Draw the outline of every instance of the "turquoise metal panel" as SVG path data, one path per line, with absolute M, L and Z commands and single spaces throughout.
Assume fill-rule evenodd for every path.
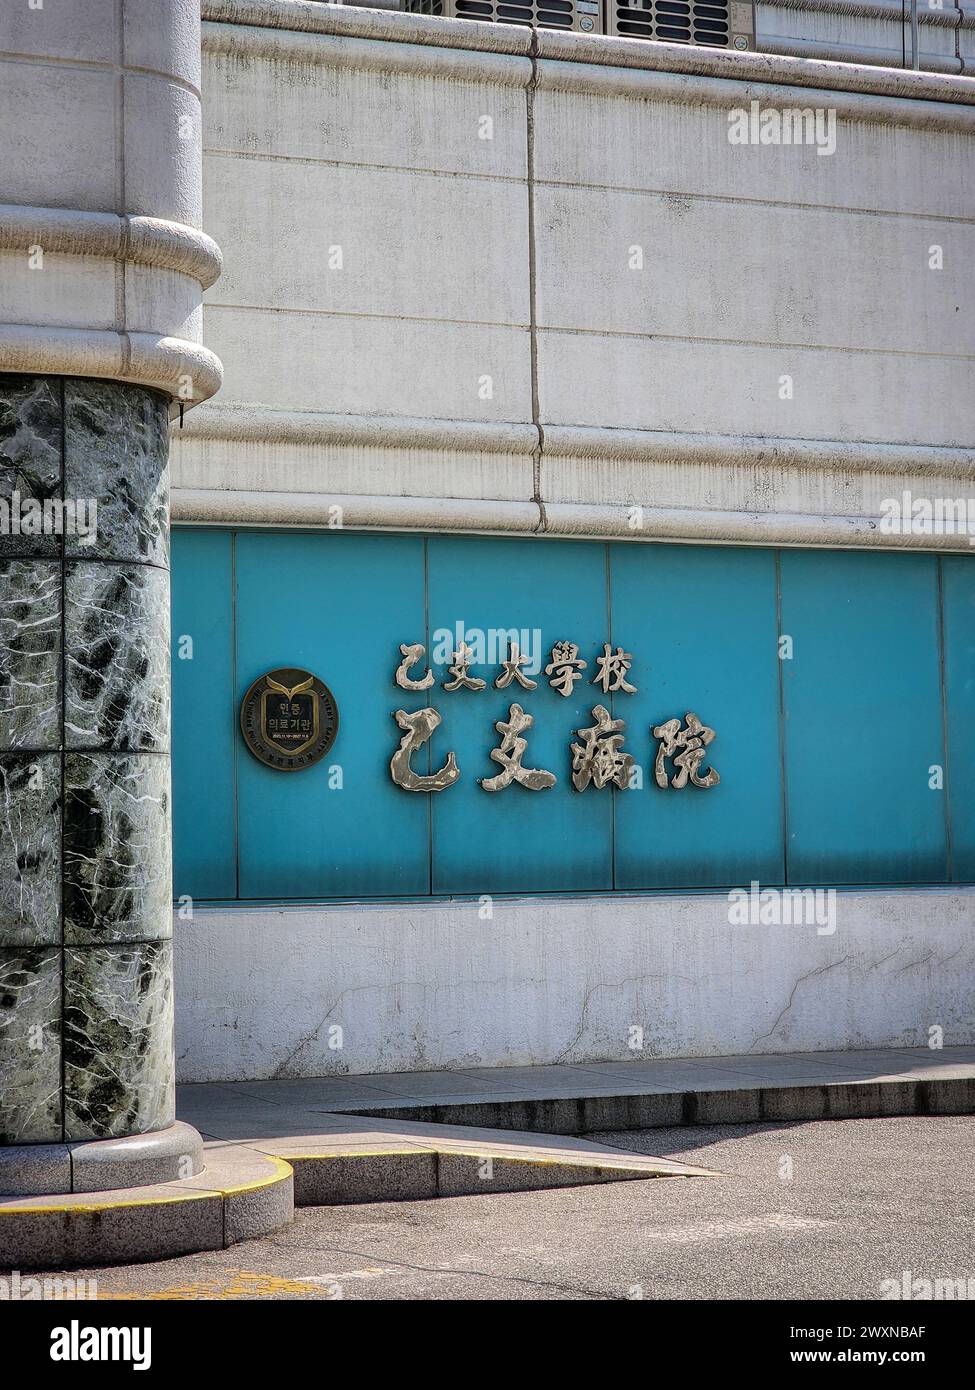
M 232 533 L 224 531 L 176 530 L 172 538 L 172 753 L 174 894 L 203 899 L 236 897 L 234 764 L 235 758 L 235 711 L 233 679 L 232 592 Z M 192 657 L 186 640 L 192 640 Z
M 615 837 L 617 887 L 625 889 L 725 886 L 783 882 L 782 803 L 776 641 L 776 587 L 774 551 L 633 544 L 611 546 L 612 642 L 635 654 L 631 680 L 639 693 L 615 695 L 614 713 L 628 721 L 628 748 L 636 755 L 643 773 L 643 786 L 617 798 Z M 716 768 L 722 780 L 712 788 L 659 789 L 653 777 L 657 743 L 651 728 L 690 711 L 717 733 L 704 765 Z
M 975 758 L 975 563 L 961 556 L 939 562 L 934 556 L 786 551 L 779 557 L 781 630 L 794 640 L 792 661 L 777 662 L 776 555 L 763 550 L 436 537 L 247 533 L 188 530 L 173 535 L 174 891 L 200 898 L 326 898 L 738 886 L 749 882 L 864 883 L 945 881 L 949 875 L 946 824 L 950 796 L 954 879 L 975 880 L 975 799 L 967 791 Z M 437 686 L 428 692 L 403 692 L 392 682 L 401 642 L 424 641 L 432 658 L 432 636 L 461 622 L 471 632 L 525 628 L 545 663 L 556 639 L 576 641 L 589 666 L 568 701 L 538 671 L 536 691 L 495 690 L 496 662 L 476 671 L 490 682 L 485 692 L 445 692 L 446 661 L 436 663 Z M 334 691 L 341 711 L 338 741 L 321 764 L 286 775 L 260 766 L 244 748 L 237 728 L 239 701 L 250 682 L 267 669 L 290 663 L 314 669 Z M 626 745 L 643 771 L 640 791 L 573 791 L 570 745 L 599 701 L 628 722 Z M 718 731 L 708 757 L 723 779 L 717 788 L 661 791 L 653 782 L 654 725 L 690 710 Z M 401 736 L 391 711 L 428 705 L 438 708 L 444 722 L 415 762 L 425 772 L 455 749 L 463 775 L 456 787 L 430 797 L 395 788 L 387 766 Z M 535 717 L 524 762 L 559 777 L 552 790 L 484 792 L 477 782 L 500 771 L 488 756 L 501 740 L 494 727 L 515 701 Z M 591 683 L 597 654 L 606 640 L 632 651 L 635 694 L 606 697 Z M 930 768 L 947 763 L 949 794 L 929 788 Z M 180 656 L 181 637 L 193 638 L 192 661 Z M 943 610 L 945 661 L 942 681 L 939 616 Z M 783 810 L 789 851 L 783 866 Z
M 430 702 L 445 719 L 435 738 L 434 763 L 440 767 L 446 750 L 455 749 L 462 775 L 456 785 L 432 797 L 434 893 L 494 893 L 597 890 L 611 888 L 612 788 L 576 793 L 571 784 L 571 743 L 578 728 L 592 723 L 591 708 L 599 700 L 595 688 L 581 681 L 568 699 L 557 694 L 542 671 L 531 677 L 539 683 L 534 691 L 523 691 L 516 682 L 502 691 L 493 687 L 496 664 L 470 672 L 489 680 L 485 691 L 442 691 L 443 667 L 437 669 L 438 691 L 412 697 L 411 710 Z M 462 624 L 468 630 L 529 629 L 540 646 L 544 668 L 555 640 L 576 642 L 592 676 L 594 655 L 608 637 L 605 546 L 594 544 L 435 537 L 428 542 L 430 634 Z M 495 793 L 484 792 L 475 779 L 492 777 L 502 770 L 488 755 L 502 742 L 494 722 L 507 719 L 511 703 L 519 703 L 536 721 L 528 732 L 524 766 L 552 771 L 559 780 L 551 789 L 532 791 L 515 784 Z
M 929 768 L 944 764 L 937 559 L 930 555 L 784 551 L 781 556 L 781 631 L 794 637 L 794 659 L 783 662 L 788 811 L 788 874 L 794 883 L 878 883 L 944 881 L 947 875 L 945 792 L 929 788 Z
M 399 736 L 389 712 L 398 704 L 393 679 L 400 643 L 424 631 L 424 541 L 419 537 L 324 533 L 296 535 L 241 533 L 237 541 L 237 702 L 261 673 L 284 664 L 304 667 L 317 673 L 337 698 L 339 733 L 331 751 L 312 768 L 286 774 L 262 766 L 243 746 L 238 732 L 240 893 L 243 898 L 413 895 L 430 892 L 427 797 L 407 795 L 393 785 L 387 766 Z M 341 769 L 342 787 L 329 786 Z
M 975 714 L 975 559 L 959 556 L 942 559 L 943 577 L 944 644 L 952 861 L 952 878 L 957 881 L 975 881 Z

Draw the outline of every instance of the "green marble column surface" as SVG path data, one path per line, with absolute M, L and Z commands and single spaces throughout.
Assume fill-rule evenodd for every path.
M 174 1120 L 170 855 L 168 409 L 166 397 L 141 387 L 69 378 L 0 376 L 0 523 L 5 503 L 23 519 L 26 499 L 86 504 L 97 503 L 95 534 L 17 534 L 9 523 L 0 527 L 0 1145 L 48 1144 L 140 1134 L 166 1127 Z

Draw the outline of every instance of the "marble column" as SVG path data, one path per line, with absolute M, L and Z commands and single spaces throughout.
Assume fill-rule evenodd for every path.
M 124 1185 L 124 1162 L 131 1151 L 140 1179 L 190 1175 L 199 1166 L 193 1133 L 173 1131 L 174 1096 L 169 730 L 169 650 L 168 397 L 140 386 L 70 378 L 0 376 L 0 696 L 0 1191 L 65 1191 Z M 74 505 L 96 522 L 93 535 L 66 524 L 60 534 L 23 534 L 31 499 Z M 148 1135 L 138 1144 L 93 1143 Z

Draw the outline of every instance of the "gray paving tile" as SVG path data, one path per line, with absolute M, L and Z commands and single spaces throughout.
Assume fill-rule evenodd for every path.
M 543 1067 L 473 1068 L 459 1070 L 194 1085 L 180 1090 L 180 1115 L 206 1134 L 242 1141 L 306 1135 L 334 1136 L 336 1143 L 357 1124 L 375 1136 L 395 1121 L 425 1125 L 436 1119 L 483 1128 L 571 1134 L 594 1128 L 686 1122 L 687 1095 L 699 1097 L 691 1113 L 698 1124 L 703 1115 L 741 1120 L 759 1115 L 759 1092 L 813 1091 L 823 1087 L 894 1087 L 885 1104 L 898 1105 L 906 1083 L 921 1080 L 961 1085 L 975 1075 L 975 1047 L 955 1047 L 935 1052 L 927 1048 L 875 1049 L 835 1053 L 747 1054 L 709 1058 L 640 1058 Z M 636 1115 L 641 1103 L 648 1114 Z
M 534 1090 L 534 1084 L 529 1077 L 522 1082 L 507 1077 L 507 1069 L 501 1069 L 492 1076 L 480 1074 L 476 1077 L 453 1071 L 385 1074 L 368 1076 L 368 1093 L 378 1092 L 387 1095 L 409 1098 L 425 1102 L 432 1100 L 461 1097 L 469 1099 L 480 1097 L 495 1098 L 501 1093 L 523 1095 L 529 1090 Z

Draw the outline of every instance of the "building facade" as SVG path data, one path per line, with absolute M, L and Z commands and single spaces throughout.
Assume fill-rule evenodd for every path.
M 97 538 L 6 537 L 3 565 L 4 909 L 6 1143 L 57 1144 L 164 1129 L 172 1122 L 172 978 L 175 971 L 175 1067 L 186 1081 L 673 1056 L 972 1042 L 975 706 L 975 394 L 972 390 L 973 147 L 972 11 L 959 7 L 921 16 L 921 71 L 905 70 L 900 5 L 758 6 L 748 50 L 278 0 L 173 4 L 161 30 L 145 5 L 85 2 L 87 25 L 24 9 L 2 46 L 15 142 L 4 157 L 1 464 L 7 493 L 99 502 Z M 169 903 L 168 642 L 172 640 L 173 912 Z M 166 420 L 170 421 L 172 547 L 166 505 Z

